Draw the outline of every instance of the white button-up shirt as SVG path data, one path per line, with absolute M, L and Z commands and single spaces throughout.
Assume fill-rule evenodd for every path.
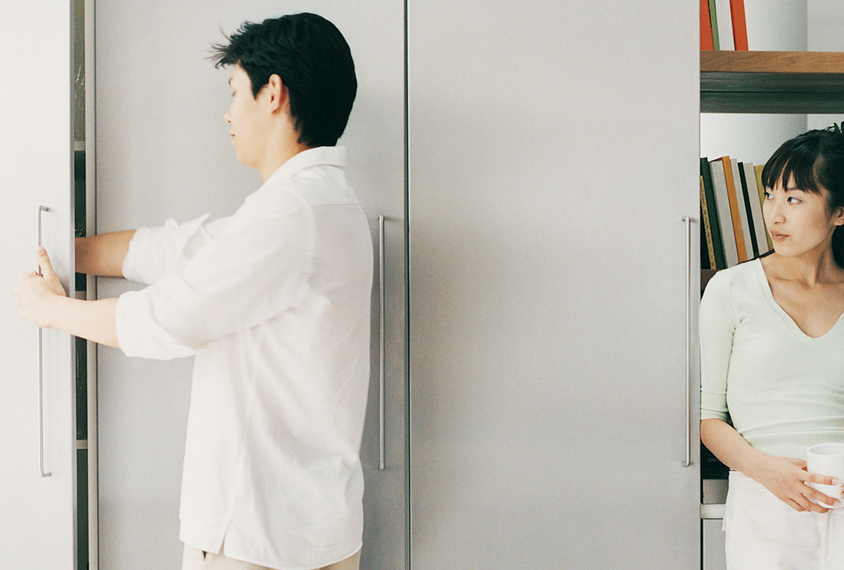
M 150 285 L 142 290 L 122 294 L 118 301 L 116 319 L 119 345 L 126 355 L 162 359 L 195 355 L 180 508 L 182 541 L 215 554 L 224 545 L 228 557 L 274 568 L 311 568 L 325 566 L 354 554 L 361 547 L 363 478 L 359 457 L 369 376 L 370 308 L 373 254 L 368 222 L 344 174 L 345 148 L 322 147 L 301 152 L 279 168 L 232 216 L 212 221 L 206 216 L 180 225 L 169 219 L 162 228 L 140 228 L 133 237 L 123 268 L 124 277 Z

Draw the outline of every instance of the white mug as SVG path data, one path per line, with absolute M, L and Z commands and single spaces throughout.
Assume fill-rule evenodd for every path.
M 839 485 L 827 485 L 815 483 L 807 483 L 812 487 L 826 495 L 841 500 L 842 484 L 844 484 L 844 443 L 826 443 L 810 447 L 807 452 L 807 472 L 832 477 L 839 481 Z M 838 508 L 822 503 L 817 503 L 827 508 Z

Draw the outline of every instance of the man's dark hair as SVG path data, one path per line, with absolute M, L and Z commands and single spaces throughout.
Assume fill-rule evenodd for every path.
M 299 133 L 299 142 L 311 147 L 335 145 L 346 127 L 356 93 L 357 87 L 354 65 L 349 46 L 336 26 L 321 16 L 307 13 L 265 20 L 261 23 L 246 22 L 234 33 L 227 37 L 228 43 L 213 45 L 215 67 L 238 65 L 246 72 L 251 81 L 253 96 L 257 96 L 273 74 L 277 74 L 288 90 L 290 103 L 290 112 Z

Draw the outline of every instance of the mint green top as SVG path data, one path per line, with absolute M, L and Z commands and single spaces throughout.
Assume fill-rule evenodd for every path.
M 759 260 L 754 260 L 717 273 L 708 284 L 700 306 L 701 384 L 701 419 L 731 419 L 734 427 L 752 447 L 766 454 L 805 459 L 807 448 L 817 443 L 844 442 L 844 317 L 839 318 L 830 331 L 818 338 L 808 337 L 775 301 Z

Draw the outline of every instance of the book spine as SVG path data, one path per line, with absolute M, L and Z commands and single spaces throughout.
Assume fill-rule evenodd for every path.
M 734 48 L 730 10 L 730 0 L 715 0 L 717 5 L 716 12 L 719 34 L 720 50 L 733 50 Z
M 729 194 L 727 189 L 724 165 L 721 159 L 715 159 L 710 162 L 711 175 L 714 191 L 715 202 L 717 210 L 717 215 L 720 225 L 721 235 L 724 252 L 725 263 L 725 267 L 731 267 L 739 262 L 736 241 L 732 221 L 732 217 L 729 199 Z
M 745 244 L 745 238 L 743 230 L 742 215 L 740 207 L 737 198 L 735 182 L 733 175 L 732 162 L 729 157 L 720 157 L 723 166 L 728 194 L 729 205 L 738 257 L 739 262 L 743 262 L 748 260 L 747 250 Z
M 745 178 L 747 181 L 747 188 L 750 210 L 752 214 L 755 236 L 755 240 L 758 247 L 758 254 L 761 255 L 771 250 L 768 246 L 766 226 L 762 209 L 762 203 L 759 198 L 758 185 L 755 174 L 756 170 L 753 163 L 744 163 Z
M 749 247 L 748 252 L 748 256 L 754 258 L 758 257 L 760 253 L 760 248 L 757 242 L 756 235 L 756 221 L 753 214 L 751 198 L 749 191 L 748 182 L 746 178 L 745 163 L 733 161 L 734 167 L 734 177 L 738 175 L 737 193 L 739 194 L 739 200 L 743 203 L 747 221 L 746 228 L 746 246 Z M 754 185 L 753 199 L 755 199 L 755 182 Z
M 708 266 L 701 268 L 708 269 L 716 269 L 717 265 L 715 257 L 713 238 L 709 212 L 704 185 L 703 174 L 700 177 L 700 193 L 701 213 L 702 227 L 703 233 L 702 238 L 704 239 L 706 247 L 705 248 L 707 254 Z
M 713 50 L 714 48 L 712 29 L 710 17 L 710 13 L 709 0 L 700 0 L 700 50 Z
M 713 42 L 713 50 L 720 50 L 720 37 L 718 29 L 717 11 L 716 4 L 716 0 L 708 0 L 710 13 L 710 23 L 712 32 Z
M 722 240 L 722 235 L 712 178 L 712 172 L 707 156 L 700 159 L 700 168 L 704 186 L 705 194 L 705 200 L 707 204 L 709 215 L 709 224 L 711 229 L 715 259 L 715 264 L 711 268 L 723 269 L 727 267 Z
M 734 46 L 735 50 L 748 51 L 748 44 L 744 0 L 730 0 L 730 7 Z

